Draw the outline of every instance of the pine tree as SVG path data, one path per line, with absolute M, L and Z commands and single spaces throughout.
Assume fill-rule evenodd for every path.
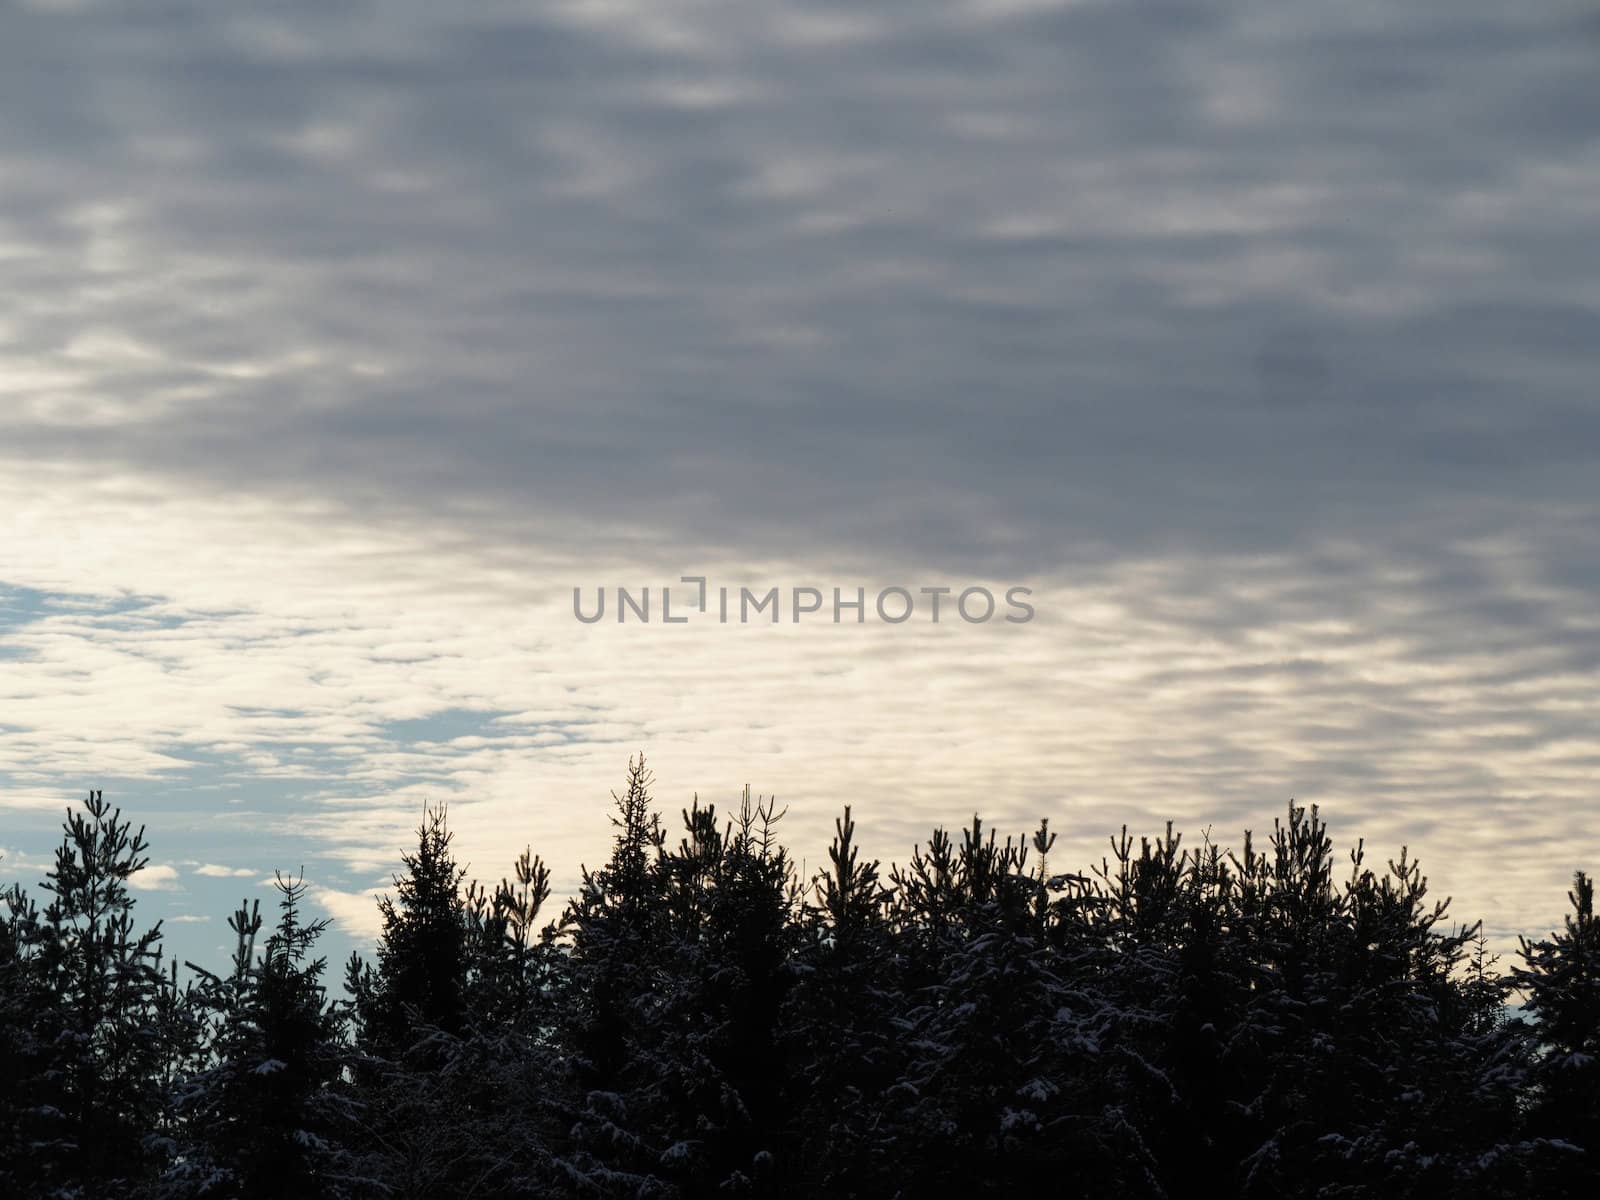
M 554 982 L 553 927 L 547 927 L 542 936 L 537 926 L 538 916 L 551 894 L 550 871 L 530 848 L 526 848 L 513 865 L 512 878 L 503 878 L 491 892 L 472 881 L 463 894 L 463 910 L 467 933 L 465 947 L 466 977 L 464 989 L 470 1024 L 498 1024 L 520 1027 L 548 1003 Z
M 548 982 L 538 969 L 549 950 L 534 951 L 529 931 L 548 890 L 548 876 L 536 861 L 524 856 L 516 886 L 504 881 L 491 898 L 466 881 L 466 870 L 454 859 L 445 809 L 429 807 L 417 831 L 417 849 L 403 856 L 405 872 L 395 877 L 396 897 L 380 899 L 382 923 L 375 968 L 353 955 L 346 972 L 356 1020 L 356 1083 L 362 1110 L 360 1145 L 365 1169 L 391 1197 L 431 1197 L 491 1193 L 506 1196 L 536 1195 L 550 1171 L 548 1147 L 531 1136 L 530 1078 L 551 1064 L 540 1048 L 549 1035 L 531 1036 L 528 1021 L 537 1019 L 533 999 Z
M 379 901 L 382 923 L 375 971 L 364 972 L 359 963 L 352 963 L 347 977 L 354 993 L 361 1047 L 366 1054 L 395 1060 L 415 1047 L 414 1032 L 425 1027 L 459 1034 L 465 1015 L 465 982 L 468 932 L 462 883 L 466 873 L 451 854 L 446 808 L 427 807 L 417 833 L 417 849 L 402 856 L 405 872 L 394 877 L 397 900 L 385 895 Z
M 614 847 L 556 924 L 535 928 L 552 889 L 548 870 L 528 849 L 493 889 L 466 882 L 441 811 L 428 809 L 384 917 L 376 964 L 352 960 L 350 1006 L 327 997 L 315 944 L 326 922 L 302 920 L 303 882 L 280 878 L 280 920 L 265 940 L 258 902 L 236 912 L 233 970 L 186 985 L 160 965 L 159 930 L 137 931 L 126 879 L 146 862 L 144 842 L 97 794 L 69 821 L 42 912 L 19 887 L 0 897 L 0 1195 L 24 1197 L 580 1197 L 1015 1195 L 1071 1186 L 1082 1197 L 1318 1197 L 1323 1200 L 1589 1196 L 1596 1188 L 1600 930 L 1588 876 L 1577 876 L 1563 934 L 1526 942 L 1511 980 L 1499 976 L 1479 925 L 1450 925 L 1408 850 L 1376 869 L 1358 842 L 1342 873 L 1318 811 L 1293 805 L 1261 849 L 1247 832 L 1240 853 L 1121 831 L 1094 871 L 1052 874 L 1050 829 L 1003 841 L 978 818 L 956 838 L 938 829 L 901 869 L 862 859 L 850 808 L 837 822 L 828 865 L 803 894 L 775 830 L 782 813 L 746 790 L 730 820 L 695 798 L 671 847 L 654 811 L 642 758 L 616 801 Z M 1523 1019 L 1508 1019 L 1504 1004 L 1513 987 L 1525 1000 Z
M 1049 849 L 1049 830 L 1003 843 L 976 818 L 958 843 L 936 830 L 926 852 L 918 848 L 906 870 L 894 870 L 893 928 L 903 957 L 899 1011 L 894 1019 L 896 1076 L 879 1100 L 878 1127 L 888 1135 L 879 1155 L 891 1167 L 878 1185 L 908 1196 L 943 1186 L 977 1194 L 1005 1195 L 1046 1187 L 1070 1167 L 1071 1083 L 1060 1075 L 1062 1036 L 1075 1037 L 1083 1020 L 1099 1020 L 1101 1006 L 1068 987 L 1051 940 L 1047 876 L 1027 864 L 1030 849 Z
M 682 907 L 682 923 L 671 926 L 673 950 L 658 1060 L 670 1069 L 661 1079 L 673 1145 L 685 1148 L 672 1175 L 690 1195 L 712 1188 L 730 1196 L 769 1190 L 781 1147 L 783 1074 L 780 1015 L 793 982 L 794 910 L 799 898 L 787 852 L 777 843 L 776 828 L 783 815 L 770 799 L 755 799 L 746 787 L 736 815 L 716 836 L 715 806 L 683 814 L 690 836 L 662 860 L 668 878 L 694 877 L 693 900 Z
M 888 916 L 892 895 L 881 879 L 879 861 L 862 861 L 850 806 L 836 819 L 828 866 L 811 881 L 811 895 L 800 916 L 796 982 L 779 1023 L 789 1050 L 787 1076 L 790 1131 L 785 1141 L 783 1174 L 793 1185 L 788 1195 L 871 1196 L 894 1172 L 893 1149 L 877 1131 L 884 1094 L 899 1075 L 895 1022 L 904 1007 L 897 951 Z
M 137 831 L 94 790 L 80 812 L 69 810 L 53 867 L 42 886 L 52 897 L 42 914 L 28 911 L 25 900 L 11 904 L 14 930 L 21 930 L 22 975 L 37 1007 L 25 1021 L 22 1041 L 31 1075 L 25 1082 L 32 1163 L 22 1195 L 81 1188 L 107 1199 L 134 1194 L 161 1164 L 165 1122 L 161 1076 L 167 1054 L 158 1013 L 172 983 L 161 968 L 160 925 L 139 930 L 127 880 L 148 864 L 142 828 Z
M 64 1150 L 63 1113 L 51 1103 L 57 1090 L 45 1084 L 51 1061 L 51 1044 L 40 1035 L 61 1020 L 42 1020 L 57 999 L 46 991 L 40 956 L 42 932 L 39 910 L 18 884 L 0 894 L 0 1196 L 33 1196 L 54 1155 Z
M 563 930 L 571 938 L 576 987 L 567 1021 L 580 1077 L 599 1091 L 608 1091 L 626 1067 L 630 1026 L 638 999 L 652 990 L 652 957 L 663 935 L 665 880 L 657 865 L 666 839 L 648 794 L 652 778 L 642 756 L 629 762 L 627 786 L 620 796 L 613 792 L 615 836 L 610 860 L 599 870 L 584 869 L 580 891 L 563 918 Z
M 211 1065 L 182 1081 L 178 1103 L 184 1131 L 181 1154 L 164 1179 L 164 1195 L 176 1197 L 227 1197 L 242 1200 L 293 1200 L 361 1194 L 350 1157 L 341 1140 L 352 1125 L 352 1108 L 343 1088 L 345 1012 L 327 996 L 323 978 L 327 960 L 310 956 L 328 920 L 305 923 L 300 914 L 305 892 L 304 878 L 277 875 L 280 919 L 256 957 L 256 940 L 262 926 L 258 902 L 239 909 L 229 923 L 238 938 L 232 973 L 224 978 L 189 964 L 202 976 L 196 1002 L 212 1018 Z
M 1593 878 L 1579 870 L 1568 896 L 1572 911 L 1565 916 L 1563 931 L 1536 941 L 1520 939 L 1521 965 L 1512 970 L 1514 984 L 1524 994 L 1524 1010 L 1531 1019 L 1538 1050 L 1533 1075 L 1533 1131 L 1552 1141 L 1552 1156 L 1560 1158 L 1562 1194 L 1589 1195 L 1600 1185 L 1600 921 L 1595 912 Z
M 584 888 L 567 913 L 575 991 L 568 1029 L 582 1096 L 572 1167 L 580 1183 L 611 1195 L 743 1193 L 765 1186 L 781 1135 L 778 1017 L 789 982 L 791 915 L 796 897 L 789 860 L 774 835 L 781 812 L 745 793 L 737 818 L 720 827 L 713 805 L 684 811 L 685 838 L 670 851 L 649 799 L 650 777 L 642 759 L 630 763 L 628 787 L 616 800 L 616 839 L 607 865 L 584 876 Z

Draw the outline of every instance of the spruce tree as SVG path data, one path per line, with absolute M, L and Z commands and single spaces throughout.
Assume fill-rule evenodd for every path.
M 39 910 L 19 884 L 0 893 L 0 1196 L 32 1196 L 57 1155 L 71 1147 L 65 1141 L 64 1114 L 51 1103 L 58 1090 L 45 1082 L 52 1058 L 52 1045 L 43 1035 L 61 1024 L 60 1016 L 45 1017 L 57 1000 L 46 989 L 40 956 L 42 933 Z
M 556 924 L 536 929 L 552 881 L 530 850 L 493 889 L 466 882 L 441 811 L 428 809 L 384 917 L 376 963 L 352 962 L 350 1006 L 328 998 L 314 944 L 325 923 L 302 920 L 303 883 L 280 878 L 280 920 L 265 940 L 258 903 L 236 912 L 233 970 L 186 985 L 159 966 L 159 930 L 137 931 L 126 880 L 146 862 L 144 842 L 97 794 L 69 822 L 41 911 L 19 887 L 0 897 L 0 1195 L 25 1197 L 615 1197 L 1012 1195 L 1070 1186 L 1082 1197 L 1318 1197 L 1328 1200 L 1589 1196 L 1595 1189 L 1598 924 L 1589 877 L 1577 876 L 1564 932 L 1522 944 L 1521 965 L 1502 979 L 1478 925 L 1452 925 L 1406 849 L 1379 870 L 1359 842 L 1341 871 L 1320 814 L 1294 804 L 1261 847 L 1247 832 L 1239 853 L 1122 831 L 1094 871 L 1053 874 L 1050 830 L 1003 841 L 978 818 L 955 838 L 941 830 L 888 873 L 861 855 L 850 808 L 837 821 L 827 867 L 803 895 L 775 831 L 781 812 L 745 791 L 731 820 L 695 799 L 670 847 L 638 759 L 616 801 L 614 847 Z
M 402 856 L 405 872 L 394 877 L 396 899 L 386 895 L 378 900 L 382 921 L 375 971 L 364 972 L 359 964 L 352 964 L 347 977 L 354 992 L 362 1050 L 370 1055 L 396 1060 L 414 1047 L 416 1032 L 425 1027 L 458 1034 L 465 1016 L 465 975 L 467 963 L 467 926 L 463 882 L 466 872 L 453 857 L 445 807 L 427 807 L 417 831 L 417 849 Z
M 229 923 L 237 939 L 232 973 L 223 978 L 190 964 L 201 976 L 196 1003 L 212 1018 L 211 1063 L 182 1082 L 177 1098 L 184 1136 L 181 1153 L 164 1180 L 164 1194 L 175 1197 L 235 1197 L 241 1200 L 294 1200 L 362 1194 L 350 1154 L 342 1143 L 352 1125 L 352 1107 L 344 1092 L 345 1016 L 342 1007 L 328 998 L 323 980 L 327 960 L 311 956 L 328 920 L 305 923 L 300 915 L 305 893 L 303 878 L 276 876 L 280 919 L 256 956 L 256 941 L 262 925 L 258 902 L 239 909 Z
M 1521 965 L 1513 969 L 1513 981 L 1524 997 L 1524 1011 L 1532 1021 L 1532 1035 L 1537 1045 L 1531 1098 L 1533 1132 L 1551 1141 L 1549 1157 L 1558 1162 L 1563 1194 L 1590 1195 L 1600 1186 L 1600 920 L 1595 911 L 1593 878 L 1578 870 L 1568 897 L 1571 906 L 1562 931 L 1536 941 L 1520 940 Z
M 166 1053 L 158 1011 L 172 982 L 161 967 L 161 924 L 139 929 L 127 880 L 148 864 L 142 828 L 137 831 L 94 790 L 80 811 L 69 811 L 53 866 L 42 886 L 52 897 L 41 914 L 23 916 L 25 973 L 36 1004 L 23 1039 L 33 1072 L 26 1085 L 30 1111 L 32 1168 L 21 1195 L 78 1189 L 109 1200 L 135 1194 L 162 1163 L 165 1097 L 160 1084 Z
M 896 1021 L 903 1011 L 898 953 L 888 914 L 892 894 L 882 880 L 878 860 L 862 861 L 850 806 L 845 806 L 828 851 L 829 863 L 811 882 L 811 893 L 798 920 L 797 980 L 785 1004 L 780 1027 L 789 1050 L 786 1073 L 789 1129 L 782 1168 L 793 1195 L 870 1195 L 894 1173 L 895 1155 L 880 1127 L 883 1096 L 899 1074 Z

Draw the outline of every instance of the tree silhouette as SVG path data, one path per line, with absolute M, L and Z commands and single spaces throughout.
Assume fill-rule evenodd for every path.
M 8 900 L 7 985 L 20 987 L 5 1003 L 16 1022 L 5 1040 L 21 1051 L 16 1088 L 22 1111 L 13 1110 L 28 1151 L 30 1171 L 16 1173 L 20 1196 L 85 1189 L 104 1197 L 131 1196 L 154 1162 L 152 1143 L 168 1126 L 161 1082 L 167 1055 L 156 1014 L 173 983 L 161 968 L 160 925 L 138 929 L 128 879 L 149 864 L 143 836 L 94 790 L 79 811 L 69 811 L 53 866 L 41 887 L 52 898 L 40 913 L 17 892 Z
M 467 879 L 442 808 L 428 807 L 387 898 L 374 962 L 352 956 L 345 1001 L 328 995 L 303 878 L 277 876 L 279 920 L 266 932 L 257 900 L 236 910 L 231 970 L 162 970 L 159 928 L 139 929 L 127 883 L 148 861 L 144 839 L 96 792 L 68 818 L 41 906 L 18 886 L 0 896 L 0 1195 L 39 1198 L 791 1197 L 1006 1196 L 1070 1188 L 1083 1197 L 1565 1198 L 1592 1195 L 1600 1181 L 1600 929 L 1590 876 L 1577 874 L 1563 931 L 1521 943 L 1518 963 L 1502 976 L 1480 925 L 1452 923 L 1407 848 L 1378 869 L 1360 842 L 1341 858 L 1317 809 L 1292 804 L 1263 841 L 1246 832 L 1236 853 L 1167 828 L 1152 838 L 1120 831 L 1090 870 L 1059 872 L 1049 827 L 1004 839 L 978 817 L 955 835 L 939 828 L 898 867 L 863 857 L 851 806 L 838 818 L 824 870 L 802 882 L 777 834 L 782 811 L 745 790 L 727 816 L 695 797 L 669 840 L 641 757 L 614 798 L 612 852 L 553 920 L 551 871 L 528 848 L 492 888 Z
M 257 956 L 255 946 L 262 924 L 258 902 L 240 908 L 229 921 L 238 941 L 231 974 L 223 978 L 189 964 L 202 977 L 193 1003 L 212 1020 L 211 1062 L 184 1080 L 176 1098 L 187 1136 L 164 1180 L 164 1193 L 174 1196 L 229 1196 L 247 1200 L 350 1195 L 352 1166 L 340 1143 L 353 1117 L 341 1088 L 346 1060 L 344 1009 L 330 1001 L 322 980 L 327 960 L 310 956 L 328 920 L 305 923 L 300 915 L 306 889 L 302 877 L 288 878 L 276 875 L 280 917 Z
M 1521 965 L 1513 969 L 1512 982 L 1525 996 L 1524 1011 L 1532 1018 L 1536 1045 L 1530 1100 L 1533 1107 L 1532 1130 L 1563 1147 L 1579 1153 L 1566 1153 L 1562 1174 L 1564 1187 L 1588 1192 L 1600 1186 L 1600 1038 L 1600 922 L 1594 910 L 1594 881 L 1586 872 L 1577 871 L 1568 898 L 1573 910 L 1565 917 L 1564 931 L 1536 941 L 1520 939 Z

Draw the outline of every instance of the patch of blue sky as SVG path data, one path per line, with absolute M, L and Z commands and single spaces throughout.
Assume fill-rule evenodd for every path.
M 68 617 L 90 623 L 100 632 L 146 632 L 181 628 L 189 617 L 166 609 L 166 601 L 159 597 L 126 592 L 111 596 L 45 591 L 0 582 L 0 657 L 23 658 L 30 653 L 29 648 L 9 642 L 8 637 L 47 619 Z
M 48 615 L 53 610 L 49 603 L 53 594 L 0 581 L 0 630 L 17 627 Z
M 135 892 L 140 920 L 162 919 L 168 957 L 222 970 L 232 950 L 227 920 L 243 898 L 260 898 L 265 921 L 276 920 L 276 894 L 269 885 L 275 870 L 301 874 L 317 886 L 352 893 L 387 884 L 405 846 L 394 846 L 393 862 L 380 872 L 352 871 L 344 859 L 323 853 L 307 838 L 302 817 L 319 810 L 328 796 L 384 796 L 394 785 L 350 778 L 352 747 L 310 744 L 291 739 L 252 739 L 247 748 L 170 745 L 162 749 L 174 768 L 158 777 L 84 777 L 80 787 L 64 787 L 59 808 L 0 809 L 0 843 L 15 861 L 0 861 L 0 886 L 18 881 L 34 893 L 61 838 L 61 819 L 89 788 L 99 788 L 137 825 L 145 825 L 151 863 L 175 868 L 177 875 L 160 889 Z M 421 750 L 406 766 L 404 785 L 438 785 L 442 795 L 453 790 L 456 758 L 449 745 L 460 737 L 482 737 L 489 741 L 536 734 L 556 745 L 584 741 L 586 722 L 527 721 L 505 711 L 453 708 L 419 718 L 376 723 L 366 736 L 378 743 Z M 363 944 L 356 934 L 336 924 L 326 932 L 321 949 L 335 966 Z M 297 722 L 304 715 L 294 709 L 234 706 L 236 710 L 263 721 Z M 20 599 L 11 594 L 15 609 L 48 614 L 48 598 L 36 592 Z M 20 782 L 0 775 L 0 792 L 22 789 Z M 280 765 L 263 771 L 258 756 L 271 755 Z M 318 905 L 308 902 L 305 920 L 324 915 Z
M 511 714 L 503 710 L 479 710 L 452 707 L 420 718 L 395 720 L 378 724 L 375 733 L 382 739 L 401 744 L 446 744 L 458 738 L 478 736 L 489 738 L 508 736 L 505 727 L 495 725 L 498 720 Z
M 18 587 L 0 582 L 0 659 L 24 657 L 29 653 L 26 648 L 9 642 L 7 636 L 51 614 L 52 610 L 48 604 L 49 594 L 32 589 Z
M 320 854 L 296 816 L 310 808 L 303 782 L 231 772 L 222 757 L 211 755 L 180 776 L 160 779 L 98 779 L 93 781 L 136 827 L 144 825 L 150 864 L 163 869 L 157 887 L 136 887 L 133 893 L 140 927 L 162 920 L 166 958 L 219 971 L 227 966 L 233 946 L 227 920 L 242 901 L 259 900 L 266 925 L 276 920 L 278 894 L 270 884 L 277 870 L 319 885 L 355 892 L 379 881 L 364 875 L 353 875 L 340 860 Z M 82 793 L 63 794 L 60 808 L 0 809 L 0 844 L 7 852 L 0 864 L 0 887 L 19 882 L 41 905 L 48 898 L 40 887 L 62 837 L 62 819 L 81 802 Z M 336 965 L 361 943 L 353 934 L 334 925 L 320 948 Z M 324 914 L 310 901 L 301 916 L 308 922 Z

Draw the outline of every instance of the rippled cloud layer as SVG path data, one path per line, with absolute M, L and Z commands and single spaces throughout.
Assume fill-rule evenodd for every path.
M 1228 841 L 1299 796 L 1385 852 L 1409 840 L 1440 887 L 1504 932 L 1554 921 L 1568 871 L 1596 856 L 1594 699 L 1600 679 L 1596 457 L 1600 457 L 1600 152 L 1592 122 L 1600 22 L 1580 0 L 1411 6 L 1261 2 L 586 3 L 431 5 L 17 3 L 0 15 L 0 783 L 2 872 L 36 872 L 61 803 L 90 785 L 122 790 L 158 842 L 144 901 L 176 916 L 303 862 L 326 907 L 358 926 L 425 797 L 450 800 L 467 858 L 493 876 L 530 840 L 565 878 L 605 851 L 604 801 L 631 750 L 651 752 L 668 809 L 751 785 L 791 801 L 791 838 L 815 862 L 838 804 L 851 801 L 881 855 L 977 809 L 1018 827 L 1047 814 L 1086 856 L 1115 825 L 1176 819 Z M 571 588 L 671 582 L 685 572 L 753 586 L 1031 585 L 1040 615 L 1027 625 L 584 626 L 571 618 Z

